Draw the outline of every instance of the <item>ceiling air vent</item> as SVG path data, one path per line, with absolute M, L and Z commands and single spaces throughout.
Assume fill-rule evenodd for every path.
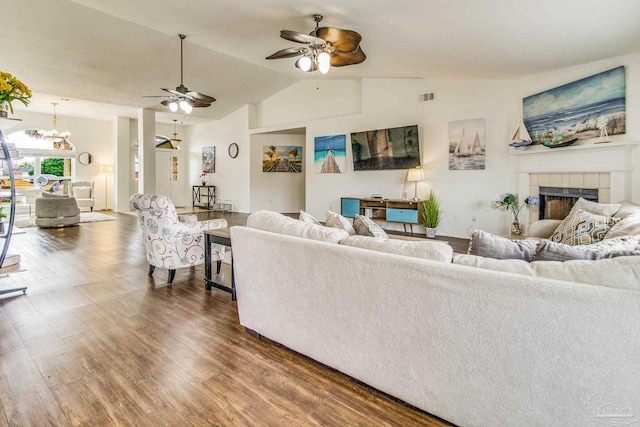
M 427 92 L 429 93 L 425 93 L 419 94 L 419 102 L 423 102 L 430 101 L 434 100 L 435 96 L 436 95 L 432 92 Z

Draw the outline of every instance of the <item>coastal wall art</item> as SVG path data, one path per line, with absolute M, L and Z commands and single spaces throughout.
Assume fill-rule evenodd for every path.
M 410 169 L 420 165 L 420 157 L 418 125 L 351 133 L 351 141 L 353 156 L 354 171 L 401 169 Z
M 298 173 L 302 172 L 302 146 L 263 146 L 263 172 L 285 172 Z
M 314 142 L 314 169 L 316 173 L 346 173 L 346 135 L 342 135 L 323 136 L 315 137 Z
M 623 66 L 591 76 L 527 97 L 523 99 L 523 112 L 524 122 L 534 143 L 553 142 L 567 138 L 576 139 L 594 138 L 603 135 L 625 134 L 626 130 L 626 99 L 625 68 Z
M 202 172 L 206 174 L 207 173 L 215 173 L 215 146 L 209 147 L 202 147 Z
M 485 170 L 485 153 L 486 141 L 485 134 L 486 122 L 484 118 L 473 119 L 449 122 L 448 128 L 449 132 L 449 170 Z

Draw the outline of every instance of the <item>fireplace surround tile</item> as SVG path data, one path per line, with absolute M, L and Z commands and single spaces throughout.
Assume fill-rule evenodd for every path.
M 585 173 L 584 176 L 583 180 L 583 184 L 585 188 L 598 188 L 600 187 L 599 182 L 599 175 L 601 174 L 595 173 Z
M 582 173 L 574 173 L 570 174 L 570 182 L 569 187 L 574 188 L 584 188 L 584 178 Z
M 610 174 L 608 173 L 600 173 L 600 188 L 603 188 L 610 189 Z

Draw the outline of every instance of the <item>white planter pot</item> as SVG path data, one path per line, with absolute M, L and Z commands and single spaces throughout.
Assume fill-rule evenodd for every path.
M 436 228 L 426 228 L 426 237 L 429 238 L 435 238 L 436 236 Z

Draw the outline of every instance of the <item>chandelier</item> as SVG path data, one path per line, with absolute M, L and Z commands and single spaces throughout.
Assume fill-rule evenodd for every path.
M 71 148 L 69 143 L 66 139 L 70 137 L 70 132 L 66 131 L 60 133 L 56 128 L 57 122 L 56 107 L 59 103 L 52 103 L 54 112 L 53 117 L 53 129 L 49 130 L 38 130 L 38 135 L 47 140 L 53 143 L 55 149 L 63 149 L 67 150 Z
M 176 125 L 177 120 L 175 119 L 173 120 L 174 124 L 174 127 L 173 138 L 169 140 L 171 144 L 174 149 L 180 149 L 179 145 L 181 141 L 181 140 L 177 138 Z

